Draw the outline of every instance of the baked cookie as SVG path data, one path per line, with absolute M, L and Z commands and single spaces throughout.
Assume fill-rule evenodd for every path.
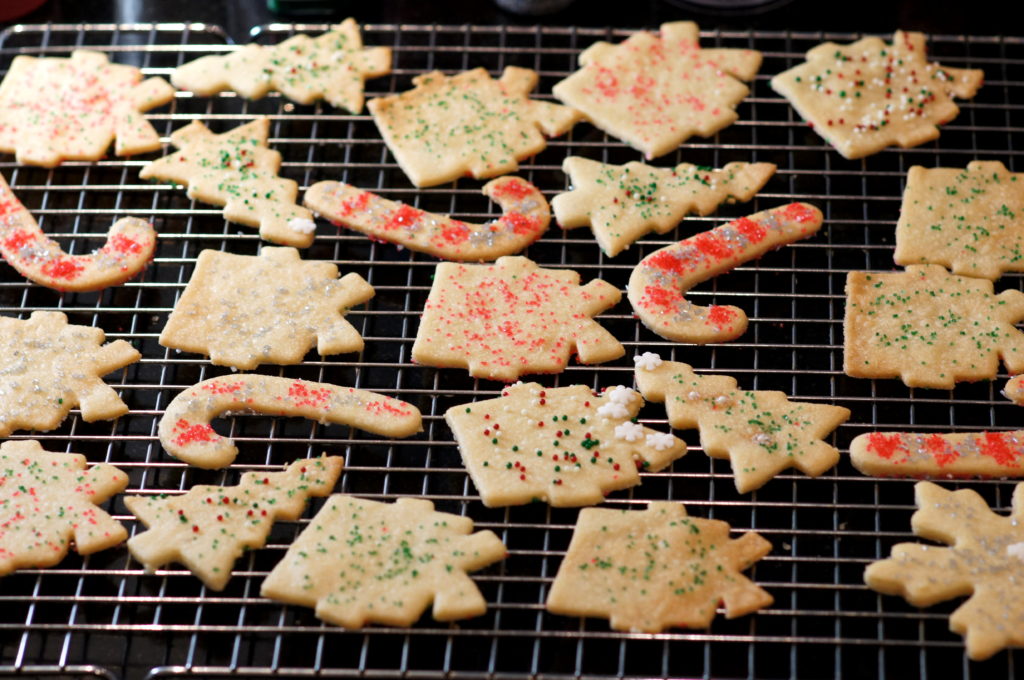
M 863 474 L 875 476 L 904 476 L 922 478 L 945 476 L 964 477 L 1024 477 L 1024 430 L 948 433 L 876 432 L 856 436 L 849 446 L 851 463 Z
M 343 318 L 349 309 L 370 299 L 374 294 L 373 288 L 358 274 L 350 273 L 340 278 L 337 267 L 328 261 L 301 261 L 297 249 L 284 247 L 263 247 L 258 256 L 245 256 L 210 250 L 201 251 L 191 279 L 175 306 L 159 338 L 160 344 L 165 347 L 209 355 L 212 363 L 249 371 L 260 364 L 298 364 L 315 344 L 321 356 L 361 351 L 364 345 L 361 335 Z
M 1006 271 L 1024 272 L 1024 174 L 1011 172 L 999 161 L 972 161 L 966 169 L 910 167 L 896 231 L 895 262 L 900 265 L 921 264 L 941 264 L 957 274 L 996 280 Z
M 643 512 L 593 508 L 581 510 L 568 550 L 559 568 L 546 603 L 547 610 L 560 615 L 609 618 L 611 629 L 654 634 L 670 627 L 703 628 L 710 626 L 719 603 L 724 603 L 726 618 L 735 618 L 770 605 L 774 599 L 767 592 L 740 574 L 771 551 L 771 544 L 757 533 L 747 532 L 738 539 L 729 539 L 730 526 L 726 522 L 688 517 L 684 505 L 673 502 L 651 502 Z
M 848 409 L 832 405 L 790 401 L 784 393 L 777 391 L 754 391 L 738 389 L 736 379 L 722 375 L 697 375 L 687 363 L 664 361 L 653 367 L 639 365 L 634 373 L 637 385 L 646 400 L 665 403 L 670 426 L 680 429 L 699 428 L 702 448 L 709 457 L 731 460 L 737 491 L 744 493 L 758 489 L 781 471 L 793 466 L 813 478 L 835 466 L 839 459 L 839 450 L 822 440 L 851 416 Z
M 597 504 L 610 492 L 640 484 L 639 470 L 659 471 L 686 454 L 686 443 L 668 433 L 658 432 L 634 422 L 644 400 L 633 390 L 619 385 L 598 394 L 583 384 L 551 389 L 536 383 L 519 383 L 505 388 L 499 398 L 450 407 L 445 415 L 468 471 L 487 507 L 518 505 L 540 500 L 558 508 Z
M 529 93 L 537 86 L 538 74 L 530 69 L 508 66 L 497 81 L 482 67 L 450 76 L 437 71 L 415 76 L 413 89 L 399 94 L 371 100 L 367 105 L 381 134 L 399 165 L 414 185 L 424 187 L 443 184 L 468 174 L 479 180 L 517 171 L 518 161 L 540 153 L 546 146 L 545 138 L 565 134 L 582 116 L 574 109 L 528 98 Z
M 844 326 L 844 372 L 853 377 L 876 378 L 900 378 L 910 387 L 953 389 L 955 382 L 991 379 L 996 376 L 1001 358 L 1011 373 L 1024 372 L 1024 335 L 1013 326 L 1024 318 L 1024 294 L 1017 290 L 1007 290 L 995 296 L 992 281 L 953 275 L 939 265 L 911 265 L 904 272 L 886 273 L 849 272 L 846 285 L 847 301 Z
M 669 340 L 702 344 L 727 341 L 737 338 L 746 331 L 748 320 L 743 310 L 733 306 L 698 306 L 685 299 L 684 294 L 695 285 L 759 257 L 773 249 L 809 237 L 818 231 L 822 224 L 822 214 L 816 207 L 802 203 L 793 203 L 735 220 L 656 251 L 644 258 L 633 270 L 627 288 L 627 295 L 637 317 L 653 332 Z
M 171 142 L 179 151 L 149 163 L 140 171 L 140 178 L 174 182 L 186 186 L 188 198 L 223 207 L 223 217 L 230 222 L 258 228 L 261 238 L 278 244 L 297 247 L 308 247 L 314 239 L 315 225 L 311 211 L 296 205 L 298 186 L 294 180 L 278 177 L 281 161 L 280 153 L 267 147 L 269 132 L 269 118 L 258 118 L 224 133 L 214 134 L 201 122 L 195 121 L 171 134 Z
M 891 558 L 870 564 L 865 571 L 864 580 L 869 587 L 881 593 L 902 596 L 913 606 L 923 608 L 960 596 L 969 595 L 969 599 L 950 616 L 950 631 L 964 635 L 968 657 L 973 660 L 985 660 L 1004 648 L 1024 646 L 1024 483 L 1015 486 L 1010 517 L 999 516 L 990 510 L 982 497 L 972 490 L 949 491 L 928 481 L 915 484 L 917 510 L 910 520 L 914 533 L 923 538 L 946 544 L 950 547 L 901 542 L 892 547 Z
M 104 245 L 89 255 L 67 255 L 58 244 L 46 236 L 32 216 L 13 193 L 4 178 L 0 174 L 0 253 L 9 264 L 30 281 L 60 291 L 85 292 L 99 290 L 125 282 L 143 270 L 152 257 L 155 247 L 156 235 L 152 225 L 140 219 L 128 217 L 120 219 L 111 226 Z
M 604 254 L 612 258 L 651 230 L 663 235 L 671 230 L 689 213 L 708 215 L 724 202 L 749 201 L 774 173 L 776 168 L 775 164 L 734 162 L 719 170 L 685 163 L 672 168 L 658 168 L 636 162 L 619 165 L 606 164 L 580 157 L 566 157 L 561 168 L 571 179 L 571 189 L 554 197 L 551 204 L 560 227 L 567 230 L 589 225 Z
M 972 99 L 984 79 L 983 71 L 945 67 L 927 60 L 924 33 L 895 31 L 891 45 L 876 37 L 868 37 L 847 45 L 826 42 L 807 51 L 805 62 L 773 77 L 771 87 L 787 99 L 804 119 L 830 144 L 846 158 L 855 159 L 873 154 L 893 144 L 907 149 L 938 138 L 939 126 L 953 120 L 960 111 L 952 98 Z
M 482 224 L 472 224 L 453 219 L 449 216 L 430 213 L 380 196 L 341 182 L 325 181 L 312 185 L 304 194 L 304 204 L 316 213 L 337 225 L 364 233 L 369 236 L 452 261 L 486 261 L 519 252 L 539 238 L 547 230 L 550 220 L 549 205 L 541 192 L 532 184 L 517 177 L 503 177 L 490 181 L 481 191 L 500 206 L 504 214 L 500 217 Z
M 343 457 L 323 457 L 296 461 L 280 472 L 246 472 L 235 487 L 196 485 L 183 495 L 129 496 L 124 498 L 125 505 L 148 529 L 134 535 L 127 544 L 130 553 L 150 573 L 169 562 L 180 562 L 209 588 L 218 591 L 222 590 L 230 579 L 234 563 L 245 551 L 263 547 L 275 521 L 296 519 L 303 513 L 309 497 L 330 495 L 341 472 Z
M 228 465 L 236 458 L 237 450 L 232 439 L 217 434 L 210 425 L 211 420 L 226 412 L 247 411 L 281 416 L 304 417 L 323 423 L 346 424 L 372 433 L 390 437 L 406 437 L 421 431 L 421 414 L 414 405 L 373 392 L 329 384 L 254 374 L 221 376 L 205 380 L 179 393 L 168 405 L 158 427 L 159 440 L 169 454 L 192 465 L 206 469 L 218 469 Z
M 128 412 L 128 408 L 115 391 L 102 381 L 100 377 L 140 360 L 141 354 L 124 340 L 118 340 L 104 345 L 105 334 L 101 328 L 68 324 L 66 315 L 61 312 L 34 311 L 26 321 L 0 315 L 0 437 L 6 437 L 18 429 L 45 431 L 55 429 L 73 407 L 80 406 L 82 419 L 87 422 L 113 419 Z
M 110 63 L 105 54 L 86 50 L 74 50 L 70 58 L 15 56 L 0 88 L 0 151 L 16 154 L 18 163 L 52 168 L 65 160 L 100 160 L 116 137 L 115 155 L 124 156 L 160 149 L 159 135 L 141 113 L 171 101 L 174 88 L 161 78 L 153 77 L 143 81 L 141 71 L 135 67 Z
M 120 544 L 127 536 L 126 528 L 97 506 L 125 488 L 129 480 L 127 474 L 108 464 L 93 465 L 86 469 L 86 457 L 78 454 L 48 452 L 35 440 L 17 440 L 0 443 L 0 573 L 0 577 L 21 568 L 47 567 L 59 563 L 71 548 L 83 556 Z
M 171 75 L 171 82 L 177 87 L 205 97 L 227 90 L 232 90 L 248 99 L 260 99 L 273 89 L 288 98 L 305 106 L 323 98 L 333 106 L 346 109 L 352 113 L 360 113 L 364 107 L 364 80 L 387 75 L 391 70 L 391 49 L 386 47 L 364 48 L 358 24 L 350 17 L 316 38 L 303 34 L 294 35 L 276 46 L 247 45 L 230 54 L 205 56 L 178 67 Z
M 554 86 L 553 93 L 562 102 L 582 112 L 590 122 L 608 134 L 643 152 L 649 160 L 674 150 L 693 134 L 707 137 L 733 123 L 739 117 L 734 109 L 750 91 L 741 81 L 753 80 L 761 64 L 762 53 L 747 49 L 700 48 L 698 26 L 692 22 L 662 23 L 659 34 L 638 31 L 618 45 L 598 41 L 579 55 L 580 69 Z
M 439 621 L 451 621 L 481 615 L 486 611 L 486 601 L 465 572 L 475 571 L 506 557 L 506 548 L 492 531 L 473 532 L 473 521 L 467 517 L 435 511 L 430 501 L 405 497 L 390 505 L 343 495 L 333 495 L 263 582 L 260 595 L 285 603 L 315 608 L 316 618 L 348 628 L 360 628 L 368 622 L 410 627 L 433 602 L 432 616 Z
M 1018 375 L 1010 378 L 1005 385 L 1002 391 L 1003 396 L 1012 401 L 1018 405 L 1024 406 L 1024 375 Z
M 621 343 L 591 318 L 619 302 L 622 293 L 616 288 L 598 278 L 580 287 L 580 277 L 575 271 L 541 268 L 525 257 L 507 256 L 499 258 L 493 265 L 473 265 L 442 263 L 438 265 L 412 350 L 412 360 L 427 366 L 467 368 L 473 377 L 512 382 L 523 374 L 561 372 L 565 367 L 572 352 L 576 352 L 582 364 L 604 363 L 622 356 L 625 351 Z

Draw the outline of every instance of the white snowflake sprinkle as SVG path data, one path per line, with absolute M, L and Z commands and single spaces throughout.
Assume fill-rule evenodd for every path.
M 657 353 L 651 352 L 643 352 L 645 353 L 634 356 L 633 360 L 637 368 L 642 368 L 648 371 L 654 370 L 660 366 L 663 363 L 661 358 Z
M 631 421 L 627 421 L 620 424 L 615 427 L 615 437 L 618 439 L 623 439 L 629 442 L 633 442 L 638 440 L 644 436 L 644 427 Z
M 655 449 L 658 451 L 662 451 L 671 448 L 675 443 L 675 437 L 668 433 L 657 432 L 646 435 L 646 445 Z

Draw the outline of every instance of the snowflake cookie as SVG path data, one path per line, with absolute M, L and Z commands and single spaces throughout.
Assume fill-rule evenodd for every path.
M 720 602 L 724 603 L 726 618 L 735 618 L 768 606 L 774 601 L 767 592 L 740 574 L 771 551 L 771 544 L 757 533 L 747 532 L 738 539 L 729 539 L 730 526 L 726 522 L 689 517 L 681 503 L 651 502 L 643 512 L 588 507 L 581 510 L 567 553 L 559 568 L 546 603 L 547 610 L 560 615 L 609 618 L 611 629 L 654 634 L 670 627 L 703 628 L 710 626 Z
M 583 112 L 588 120 L 602 130 L 641 151 L 650 159 L 669 153 L 694 134 L 707 137 L 738 120 L 735 108 L 750 92 L 741 81 L 753 80 L 761 64 L 762 54 L 754 50 L 700 48 L 698 26 L 692 22 L 673 22 L 660 25 L 660 34 L 637 32 L 616 46 L 602 41 L 592 45 L 579 56 L 580 69 L 554 86 L 553 93 L 562 102 Z
M 1010 431 L 993 431 L 946 433 L 876 432 L 860 435 L 853 439 L 849 449 L 852 464 L 863 474 L 876 476 L 899 476 L 923 478 L 944 476 L 965 477 L 1024 477 L 1024 430 Z
M 572 352 L 577 352 L 581 363 L 592 364 L 613 360 L 624 354 L 623 345 L 591 318 L 618 303 L 621 298 L 620 290 L 598 278 L 581 287 L 579 274 L 573 271 L 542 268 L 524 256 L 500 257 L 493 265 L 438 264 L 412 351 L 412 360 L 428 366 L 468 368 L 471 376 L 510 382 L 527 373 L 551 373 L 563 371 Z
M 619 165 L 606 164 L 580 157 L 566 157 L 561 169 L 570 176 L 572 187 L 569 191 L 555 196 L 551 204 L 560 227 L 567 230 L 590 225 L 599 246 L 606 255 L 613 257 L 651 230 L 663 235 L 672 229 L 690 212 L 707 215 L 724 202 L 749 201 L 774 173 L 777 166 L 770 163 L 731 162 L 720 170 L 684 163 L 672 168 L 659 168 L 636 162 Z
M 475 571 L 506 557 L 506 548 L 492 531 L 473 532 L 473 521 L 467 517 L 437 512 L 429 500 L 400 498 L 393 504 L 380 503 L 343 495 L 333 495 L 263 582 L 260 595 L 286 603 L 315 608 L 315 614 L 320 620 L 350 628 L 360 628 L 368 622 L 410 627 L 433 602 L 432 616 L 439 621 L 450 621 L 482 615 L 487 603 L 466 572 Z
M 222 590 L 230 579 L 234 562 L 247 550 L 263 547 L 275 520 L 296 520 L 305 509 L 309 497 L 330 495 L 343 467 L 342 457 L 325 457 L 295 461 L 282 472 L 246 472 L 236 487 L 196 485 L 183 495 L 129 496 L 124 499 L 125 505 L 148 528 L 130 538 L 127 545 L 131 555 L 151 572 L 170 562 L 181 562 L 211 590 Z
M 923 33 L 895 31 L 891 45 L 876 37 L 868 37 L 848 45 L 827 42 L 808 50 L 805 62 L 773 77 L 770 84 L 776 92 L 787 98 L 800 115 L 829 143 L 846 158 L 855 159 L 873 154 L 893 144 L 907 149 L 938 138 L 940 125 L 951 121 L 960 112 L 952 97 L 971 99 L 983 82 L 983 71 L 951 68 L 927 61 L 925 38 Z
M 51 566 L 60 562 L 71 548 L 84 556 L 119 544 L 128 536 L 125 528 L 97 505 L 125 489 L 129 480 L 125 473 L 112 465 L 98 464 L 87 468 L 85 455 L 48 452 L 35 440 L 19 440 L 0 443 L 0 577 L 21 568 L 34 568 Z
M 632 421 L 644 403 L 636 391 L 620 386 L 596 394 L 584 384 L 550 389 L 535 383 L 519 383 L 505 388 L 500 398 L 451 407 L 445 414 L 467 468 L 487 508 L 514 505 L 540 500 L 557 507 L 589 505 L 602 502 L 607 493 L 640 484 L 639 470 L 659 471 L 686 454 L 686 443 L 670 434 L 654 431 Z
M 981 496 L 972 490 L 949 491 L 930 482 L 918 482 L 915 486 L 917 510 L 911 518 L 912 529 L 917 536 L 946 544 L 950 547 L 903 542 L 892 547 L 891 558 L 870 564 L 865 571 L 864 579 L 869 588 L 885 594 L 902 596 L 914 607 L 926 607 L 967 594 L 969 599 L 950 616 L 949 630 L 964 636 L 968 657 L 974 660 L 985 660 L 1004 648 L 1024 646 L 1024 483 L 1015 486 L 1010 517 L 1000 516 L 991 511 Z
M 556 136 L 566 133 L 580 118 L 579 112 L 571 108 L 528 98 L 538 81 L 537 72 L 509 65 L 497 81 L 482 67 L 450 76 L 436 71 L 414 77 L 414 89 L 396 95 L 370 100 L 368 107 L 383 138 L 410 181 L 418 187 L 432 186 L 451 181 L 468 174 L 479 180 L 517 171 L 518 161 L 540 153 L 546 146 L 545 136 Z
M 665 402 L 670 426 L 681 429 L 699 428 L 702 448 L 709 457 L 730 459 L 737 490 L 741 493 L 756 490 L 784 469 L 794 467 L 811 476 L 819 476 L 839 461 L 839 451 L 822 439 L 850 417 L 849 409 L 831 405 L 790 401 L 784 393 L 776 391 L 751 391 L 738 389 L 736 379 L 721 375 L 698 375 L 685 363 L 665 361 L 653 369 L 637 368 L 634 378 L 644 398 L 654 402 Z

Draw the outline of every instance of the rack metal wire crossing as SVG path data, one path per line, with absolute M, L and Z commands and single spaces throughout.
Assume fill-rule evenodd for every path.
M 0 672 L 60 678 L 259 675 L 441 678 L 701 677 L 706 678 L 923 677 L 1016 677 L 1018 653 L 1004 651 L 985 663 L 969 663 L 946 621 L 956 602 L 921 610 L 864 588 L 862 568 L 911 536 L 912 481 L 862 477 L 846 461 L 816 480 L 787 472 L 752 494 L 736 494 L 727 461 L 711 461 L 698 450 L 696 432 L 684 432 L 692 451 L 665 472 L 643 475 L 643 486 L 611 495 L 607 505 L 626 509 L 658 498 L 683 501 L 693 515 L 728 520 L 737 531 L 755 529 L 774 544 L 773 552 L 748 573 L 776 597 L 772 608 L 731 621 L 719 617 L 708 631 L 673 630 L 657 635 L 612 632 L 605 621 L 553 616 L 542 607 L 578 512 L 539 505 L 485 509 L 464 469 L 442 414 L 452 404 L 498 395 L 500 384 L 470 379 L 465 371 L 417 367 L 409 355 L 436 260 L 324 225 L 305 257 L 329 260 L 368 279 L 377 297 L 348 316 L 367 341 L 363 353 L 322 358 L 313 352 L 301 366 L 261 367 L 260 372 L 378 390 L 416 404 L 425 415 L 423 434 L 404 440 L 379 439 L 346 427 L 240 414 L 215 425 L 239 441 L 241 456 L 226 472 L 192 469 L 164 454 L 155 436 L 161 412 L 181 389 L 225 371 L 199 356 L 164 350 L 156 339 L 204 247 L 255 255 L 261 243 L 255 231 L 225 223 L 216 208 L 191 202 L 179 188 L 140 181 L 137 172 L 149 156 L 66 163 L 52 170 L 17 165 L 9 155 L 0 159 L 0 170 L 43 227 L 71 252 L 91 252 L 115 218 L 131 214 L 154 222 L 160 235 L 156 257 L 142 277 L 100 293 L 62 294 L 25 282 L 7 265 L 0 266 L 0 314 L 25 317 L 33 310 L 58 310 L 136 345 L 144 359 L 108 378 L 132 409 L 116 422 L 85 423 L 75 411 L 57 431 L 34 434 L 50 450 L 79 452 L 130 473 L 129 494 L 179 493 L 198 483 L 233 484 L 245 470 L 271 469 L 324 451 L 347 458 L 339 490 L 376 500 L 418 495 L 498 533 L 510 550 L 508 559 L 473 576 L 490 604 L 487 615 L 448 626 L 426 617 L 410 629 L 345 630 L 320 623 L 310 611 L 260 599 L 258 586 L 320 504 L 298 521 L 278 523 L 266 548 L 245 555 L 225 591 L 211 592 L 177 564 L 147 576 L 122 546 L 84 558 L 72 554 L 54 569 L 24 570 L 0 580 Z M 691 217 L 667 236 L 650 235 L 613 260 L 603 256 L 587 230 L 551 231 L 525 253 L 543 265 L 572 268 L 624 288 L 633 265 L 655 249 L 734 217 L 798 199 L 821 206 L 827 223 L 818 237 L 782 249 L 689 293 L 699 303 L 739 304 L 752 317 L 748 333 L 730 344 L 697 348 L 663 341 L 634 320 L 626 301 L 598 319 L 627 346 L 627 357 L 599 367 L 572 365 L 564 374 L 539 378 L 546 386 L 631 384 L 633 353 L 651 350 L 703 370 L 731 374 L 749 389 L 782 389 L 795 398 L 849 406 L 853 415 L 832 440 L 844 450 L 855 435 L 876 429 L 955 430 L 1015 427 L 1021 412 L 998 394 L 998 383 L 961 384 L 953 391 L 914 390 L 897 381 L 850 379 L 842 373 L 843 286 L 848 270 L 891 270 L 894 228 L 906 171 L 913 164 L 961 166 L 974 159 L 999 159 L 1017 171 L 1024 135 L 1024 39 L 930 35 L 930 54 L 947 65 L 986 69 L 986 84 L 934 143 L 848 162 L 828 148 L 767 85 L 769 77 L 800 61 L 804 51 L 826 39 L 848 42 L 857 34 L 702 31 L 704 45 L 759 48 L 766 58 L 736 123 L 709 139 L 694 138 L 658 165 L 691 162 L 719 167 L 732 160 L 774 162 L 779 171 L 752 203 L 726 206 L 707 218 Z M 148 115 L 164 137 L 191 120 L 204 120 L 218 133 L 260 114 L 272 118 L 271 146 L 284 154 L 283 174 L 306 186 L 323 179 L 338 179 L 429 209 L 476 221 L 495 213 L 473 180 L 414 192 L 367 116 L 290 103 L 275 94 L 253 103 L 229 93 L 206 99 L 179 92 L 171 104 Z M 394 73 L 368 83 L 368 97 L 405 90 L 418 73 L 521 65 L 541 72 L 540 97 L 548 98 L 552 84 L 574 70 L 579 51 L 597 39 L 622 40 L 630 31 L 539 27 L 444 25 L 371 25 L 363 27 L 366 44 L 394 47 Z M 86 46 L 163 77 L 183 61 L 233 48 L 219 28 L 197 24 L 16 26 L 0 34 L 0 73 L 17 54 L 64 56 Z M 583 123 L 522 166 L 521 173 L 550 197 L 567 186 L 560 162 L 569 153 L 621 164 L 639 155 Z M 997 509 L 1008 510 L 1012 482 L 993 480 L 956 483 L 976 489 Z M 271 45 L 298 31 L 321 32 L 324 25 L 271 25 L 253 30 L 254 40 Z M 117 497 L 110 509 L 134 534 L 140 527 Z M 643 422 L 665 427 L 663 407 L 651 404 L 640 413 Z M 1021 275 L 1006 275 L 997 287 L 1021 287 Z

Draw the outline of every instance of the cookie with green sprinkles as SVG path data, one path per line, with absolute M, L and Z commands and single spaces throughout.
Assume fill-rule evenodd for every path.
M 435 71 L 413 77 L 414 88 L 396 95 L 373 99 L 367 105 L 381 134 L 399 165 L 414 185 L 424 187 L 442 184 L 469 175 L 477 179 L 489 178 L 516 171 L 520 160 L 533 156 L 546 148 L 546 137 L 562 136 L 581 119 L 581 114 L 572 108 L 529 98 L 529 93 L 536 87 L 539 77 L 532 69 L 508 66 L 497 81 L 482 67 L 451 76 Z
M 243 474 L 237 486 L 196 485 L 182 495 L 126 496 L 124 503 L 146 528 L 128 540 L 128 550 L 150 573 L 171 562 L 180 562 L 211 590 L 222 590 L 230 579 L 235 561 L 247 550 L 263 547 L 275 520 L 296 520 L 304 512 L 309 497 L 322 497 L 330 494 L 342 470 L 343 457 L 323 457 L 299 460 L 279 472 L 250 471 Z
M 864 573 L 865 584 L 883 594 L 901 596 L 913 606 L 923 608 L 966 595 L 968 600 L 951 614 L 948 629 L 964 637 L 968 658 L 977 661 L 986 660 L 1004 648 L 1024 646 L 1024 483 L 1015 485 L 1010 516 L 994 513 L 979 494 L 969 489 L 950 491 L 930 482 L 920 482 L 915 485 L 916 511 L 910 520 L 915 535 L 946 545 L 939 547 L 931 544 L 901 543 L 893 545 L 890 558 L 869 564 Z
M 995 379 L 1001 359 L 1011 374 L 1024 373 L 1024 334 L 1013 326 L 1024 319 L 1024 293 L 1009 289 L 995 296 L 992 281 L 950 274 L 940 265 L 910 265 L 901 273 L 849 272 L 846 285 L 847 302 L 844 325 L 844 370 L 847 375 L 866 378 L 900 378 L 910 387 L 952 389 L 956 382 Z
M 478 570 L 503 559 L 507 553 L 502 541 L 491 531 L 473 532 L 473 521 L 467 517 L 434 511 L 431 501 L 404 497 L 391 504 L 376 502 L 345 495 L 333 495 L 266 578 L 260 592 L 262 596 L 285 603 L 314 608 L 317 619 L 349 628 L 359 628 L 370 622 L 396 626 L 411 626 L 431 603 L 434 620 L 451 621 L 477 616 L 486 612 L 486 601 L 466 572 Z
M 277 244 L 305 248 L 314 241 L 315 225 L 311 211 L 296 204 L 299 186 L 294 180 L 279 177 L 281 154 L 268 148 L 269 119 L 264 116 L 220 134 L 214 134 L 201 122 L 195 121 L 171 134 L 171 143 L 179 150 L 145 165 L 140 172 L 140 178 L 172 182 L 186 186 L 188 198 L 223 207 L 222 214 L 227 221 L 258 228 L 261 238 Z
M 644 511 L 588 508 L 581 510 L 567 553 L 559 568 L 546 603 L 547 610 L 559 615 L 608 618 L 611 629 L 654 634 L 670 627 L 708 628 L 716 614 L 719 603 L 724 604 L 726 618 L 736 618 L 773 604 L 772 596 L 740 573 L 769 553 L 772 545 L 756 532 L 747 532 L 737 539 L 729 539 L 730 525 L 722 521 L 689 517 L 682 503 L 652 501 Z
M 689 213 L 708 215 L 723 202 L 749 201 L 764 185 L 775 172 L 776 166 L 770 163 L 733 162 L 720 169 L 683 163 L 671 168 L 659 168 L 636 162 L 619 165 L 607 164 L 585 158 L 570 156 L 563 161 L 562 170 L 570 177 L 571 187 L 569 191 L 556 195 L 551 204 L 560 228 L 567 230 L 589 225 L 603 252 L 612 258 L 651 230 L 662 235 L 671 230 Z
M 900 265 L 921 264 L 941 264 L 957 274 L 995 280 L 1004 273 L 1024 271 L 1024 173 L 1010 173 L 1000 161 L 972 161 L 965 169 L 910 167 L 896 231 L 895 262 Z
M 658 472 L 686 453 L 686 443 L 668 433 L 659 432 L 634 422 L 644 400 L 633 390 L 620 385 L 597 394 L 584 384 L 550 389 L 536 383 L 519 383 L 505 388 L 499 398 L 451 407 L 444 416 L 454 435 L 468 471 L 486 507 L 497 507 L 541 501 L 560 507 L 598 504 L 610 492 L 640 484 L 640 471 Z
M 960 113 L 953 97 L 971 99 L 982 85 L 984 74 L 981 70 L 946 67 L 927 60 L 925 35 L 917 32 L 895 31 L 891 45 L 876 37 L 867 37 L 847 45 L 826 42 L 806 52 L 806 61 L 773 77 L 770 87 L 785 97 L 814 130 L 846 158 L 855 159 L 870 155 L 894 144 L 904 148 L 913 147 L 938 138 L 940 133 L 939 126 L 952 120 Z
M 125 528 L 97 505 L 124 490 L 129 480 L 127 475 L 116 467 L 106 464 L 88 466 L 84 455 L 45 451 L 37 440 L 5 441 L 0 447 L 0 577 L 18 569 L 46 567 L 59 563 L 70 549 L 84 556 L 116 545 L 128 538 Z
M 848 409 L 832 405 L 790 401 L 784 393 L 777 391 L 755 391 L 739 389 L 734 378 L 722 375 L 697 375 L 688 364 L 668 361 L 650 362 L 636 367 L 635 380 L 645 399 L 665 403 L 670 425 L 679 429 L 699 428 L 702 448 L 709 457 L 730 460 L 737 490 L 744 493 L 758 489 L 783 470 L 793 467 L 812 477 L 820 475 L 835 465 L 840 457 L 838 449 L 822 440 L 851 416 Z
M 386 47 L 364 48 L 358 24 L 351 17 L 315 38 L 304 34 L 294 35 L 278 45 L 268 46 L 249 44 L 229 54 L 205 56 L 178 67 L 171 75 L 171 82 L 177 87 L 202 96 L 210 96 L 226 90 L 232 90 L 249 99 L 259 99 L 273 90 L 298 103 L 308 105 L 322 98 L 333 106 L 358 114 L 364 107 L 364 80 L 387 75 L 391 70 L 391 49 Z

